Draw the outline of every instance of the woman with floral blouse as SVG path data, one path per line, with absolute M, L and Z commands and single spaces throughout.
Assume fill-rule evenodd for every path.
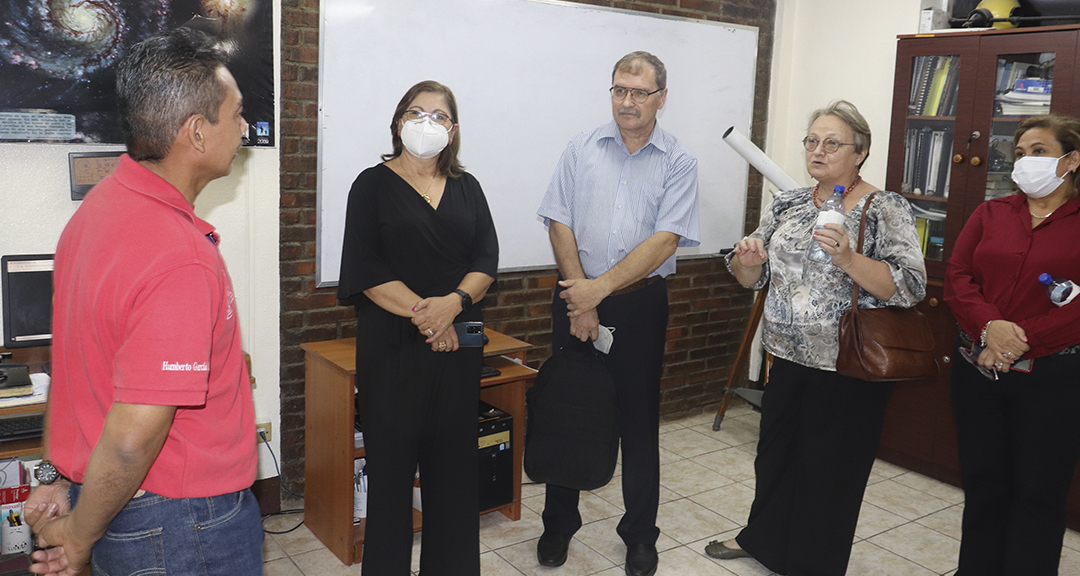
M 727 259 L 727 267 L 743 286 L 757 290 L 769 285 L 763 320 L 763 345 L 775 357 L 763 398 L 761 428 L 756 461 L 756 493 L 747 525 L 734 540 L 709 543 L 705 552 L 720 559 L 752 557 L 774 572 L 785 574 L 845 575 L 865 486 L 874 460 L 893 383 L 866 382 L 837 374 L 838 319 L 850 307 L 853 281 L 859 283 L 859 308 L 912 307 L 924 298 L 926 282 L 925 266 L 910 204 L 898 194 L 879 190 L 858 175 L 870 151 L 870 129 L 853 104 L 840 100 L 812 113 L 805 143 L 807 169 L 818 185 L 778 193 L 763 213 L 758 229 L 739 242 Z M 838 185 L 843 188 L 845 215 L 842 224 L 828 223 L 824 229 L 814 230 L 820 207 Z M 871 193 L 862 254 L 856 254 L 861 213 Z M 823 264 L 806 256 L 811 242 L 816 242 L 832 260 Z

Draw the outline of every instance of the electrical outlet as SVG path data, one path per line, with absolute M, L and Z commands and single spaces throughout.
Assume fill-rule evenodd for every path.
M 263 441 L 262 435 L 259 433 L 261 432 L 265 434 L 265 438 L 267 442 L 272 441 L 272 426 L 271 422 L 268 421 L 264 422 L 256 422 L 256 430 L 257 434 L 256 439 L 258 443 L 262 443 Z

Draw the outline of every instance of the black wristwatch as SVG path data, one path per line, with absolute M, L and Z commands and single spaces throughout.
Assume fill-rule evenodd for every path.
M 53 483 L 60 478 L 60 474 L 51 462 L 43 460 L 34 467 L 34 477 L 39 483 L 47 485 Z
M 468 292 L 460 288 L 453 291 L 457 294 L 461 296 L 462 311 L 468 311 L 472 304 L 472 300 L 471 296 Z

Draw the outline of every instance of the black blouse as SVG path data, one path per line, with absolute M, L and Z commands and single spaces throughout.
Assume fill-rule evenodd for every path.
M 498 262 L 498 242 L 493 221 L 479 182 L 468 172 L 457 178 L 448 178 L 437 209 L 432 207 L 403 179 L 387 166 L 379 164 L 362 172 L 353 183 L 348 199 L 338 298 L 356 303 L 358 313 L 375 304 L 362 294 L 364 290 L 395 280 L 400 281 L 423 298 L 447 295 L 456 289 L 466 274 L 479 271 L 496 279 Z M 482 319 L 478 306 L 458 316 L 457 321 Z

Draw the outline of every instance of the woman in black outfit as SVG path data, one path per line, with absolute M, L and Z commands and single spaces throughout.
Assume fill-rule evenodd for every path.
M 353 184 L 348 202 L 338 298 L 355 303 L 357 319 L 356 384 L 364 433 L 369 483 L 367 524 L 362 569 L 365 575 L 393 576 L 410 574 L 412 535 L 412 485 L 418 463 L 421 475 L 424 517 L 421 571 L 426 575 L 479 576 L 477 447 L 477 412 L 482 348 L 459 348 L 453 322 L 482 321 L 482 311 L 471 303 L 480 301 L 496 277 L 498 250 L 496 233 L 481 186 L 456 160 L 459 147 L 456 101 L 450 89 L 436 82 L 424 81 L 409 89 L 397 106 L 391 124 L 393 152 L 382 157 L 383 162 L 362 172 Z

